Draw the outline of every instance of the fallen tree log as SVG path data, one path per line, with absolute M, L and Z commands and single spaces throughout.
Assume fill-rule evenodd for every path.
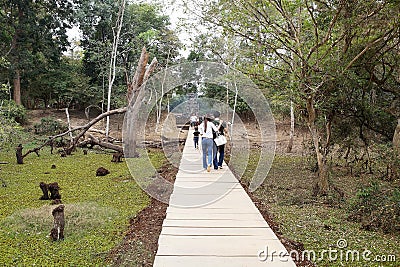
M 86 124 L 85 125 L 73 128 L 72 129 L 58 135 L 52 136 L 49 138 L 54 139 L 64 136 L 70 133 L 71 132 L 73 132 L 81 130 L 82 132 L 78 134 L 78 136 L 74 138 L 74 139 L 82 137 L 85 133 L 85 132 L 102 119 L 108 116 L 110 116 L 118 114 L 123 114 L 127 111 L 127 107 L 123 107 L 125 108 L 122 108 L 111 110 L 108 112 L 103 113 L 99 115 Z
M 87 131 L 97 133 L 104 135 L 106 134 L 106 132 L 102 130 L 91 128 Z
M 112 143 L 103 141 L 89 134 L 89 139 L 85 140 L 84 141 L 77 144 L 78 147 L 85 147 L 89 145 L 91 147 L 97 145 L 101 147 L 117 151 L 123 153 L 123 148 L 120 146 L 113 144 Z
M 85 125 L 73 128 L 63 133 L 54 136 L 50 136 L 48 140 L 47 140 L 41 145 L 35 148 L 29 150 L 24 154 L 22 154 L 22 148 L 20 152 L 17 148 L 17 162 L 21 162 L 21 159 L 32 153 L 36 153 L 37 156 L 40 156 L 39 151 L 44 147 L 53 143 L 56 138 L 62 137 L 71 133 L 80 130 L 80 133 L 76 137 L 72 139 L 69 146 L 65 150 L 66 155 L 70 155 L 74 148 L 75 148 L 79 141 L 91 127 L 105 117 L 124 113 L 127 111 L 127 107 L 117 109 L 101 114 L 86 124 Z M 101 144 L 106 143 L 105 141 Z M 18 154 L 21 152 L 21 155 Z M 116 151 L 120 151 L 119 149 Z M 21 158 L 18 157 L 21 156 Z
M 70 145 L 66 150 L 67 155 L 70 155 L 72 151 L 76 146 L 78 143 L 80 138 L 84 136 L 87 131 L 95 124 L 102 119 L 109 116 L 117 114 L 122 114 L 126 112 L 128 108 L 126 107 L 118 109 L 117 109 L 101 114 L 87 124 L 83 126 L 79 127 L 77 127 L 81 129 L 81 131 L 77 136 L 73 138 Z
M 162 148 L 162 142 L 160 141 L 143 141 L 142 143 L 145 147 L 156 148 Z

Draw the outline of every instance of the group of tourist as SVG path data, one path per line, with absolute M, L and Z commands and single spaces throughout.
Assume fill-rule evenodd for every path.
M 210 172 L 212 166 L 215 170 L 222 169 L 222 165 L 224 161 L 225 144 L 217 146 L 214 140 L 218 135 L 225 135 L 227 125 L 224 121 L 220 119 L 220 112 L 214 112 L 214 114 L 206 114 L 203 118 L 199 119 L 193 114 L 190 118 L 190 125 L 194 130 L 193 135 L 194 145 L 195 149 L 199 149 L 199 140 L 201 136 L 201 142 L 203 158 L 203 168 Z

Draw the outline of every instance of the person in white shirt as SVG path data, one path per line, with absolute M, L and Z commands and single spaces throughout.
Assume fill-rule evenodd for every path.
M 196 125 L 197 127 L 198 118 L 195 114 L 192 114 L 191 118 L 190 116 L 190 125 L 193 129 Z
M 208 170 L 206 172 L 210 172 L 212 161 L 213 163 L 213 148 L 214 144 L 213 137 L 213 131 L 217 132 L 218 131 L 221 124 L 217 127 L 212 122 L 213 120 L 211 115 L 206 115 L 204 120 L 199 126 L 199 130 L 202 137 L 202 141 L 203 161 L 203 168 Z

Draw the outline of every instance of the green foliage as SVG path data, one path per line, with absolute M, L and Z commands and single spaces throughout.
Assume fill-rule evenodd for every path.
M 0 100 L 7 99 L 11 98 L 10 97 L 10 87 L 6 84 L 0 84 Z
M 162 9 L 161 5 L 144 3 L 136 4 L 137 3 L 127 5 L 124 27 L 123 25 L 123 32 L 128 33 L 126 38 L 122 42 L 122 49 L 129 52 L 125 54 L 129 57 L 129 62 L 137 62 L 140 53 L 143 46 L 145 46 L 152 57 L 156 57 L 159 62 L 164 67 L 169 60 L 168 65 L 175 61 L 176 57 L 179 55 L 178 50 L 180 47 L 180 43 L 175 33 L 167 28 L 170 24 L 169 17 L 162 13 Z
M 38 123 L 34 124 L 34 130 L 35 134 L 44 135 L 54 135 L 59 134 L 64 132 L 68 129 L 67 125 L 62 122 L 57 120 L 52 117 L 43 117 L 45 118 L 41 118 L 40 123 Z
M 19 142 L 23 135 L 23 130 L 19 123 L 25 122 L 26 118 L 26 111 L 24 107 L 16 105 L 14 101 L 10 100 L 0 100 L 0 149 L 7 149 L 13 146 L 18 140 Z
M 23 106 L 17 105 L 16 105 L 14 101 L 10 100 L 2 100 L 0 103 L 0 115 L 9 120 L 18 122 L 19 123 L 24 123 L 26 119 L 26 110 Z
M 80 61 L 64 57 L 58 64 L 54 64 L 50 69 L 38 69 L 31 73 L 32 75 L 30 82 L 29 90 L 26 97 L 32 102 L 41 99 L 43 103 L 42 108 L 54 107 L 55 108 L 62 108 L 69 107 L 84 108 L 89 105 L 101 103 L 102 95 L 102 89 L 90 87 L 89 78 L 84 75 L 82 69 L 82 64 Z M 31 106 L 31 108 L 37 108 L 37 106 Z
M 4 56 L 0 56 L 0 66 L 1 68 L 6 67 L 10 66 L 9 65 L 9 61 L 7 61 L 7 60 Z
M 360 188 L 357 192 L 355 196 L 351 201 L 349 207 L 350 214 L 349 219 L 353 221 L 361 222 L 363 229 L 370 230 L 382 230 L 386 233 L 393 232 L 400 232 L 400 192 L 399 188 L 389 189 L 383 187 L 375 182 L 371 182 L 368 186 Z
M 380 186 L 375 182 L 371 182 L 371 184 L 367 187 L 362 188 L 357 191 L 355 198 L 352 203 L 350 208 L 353 209 L 358 207 L 355 206 L 360 206 L 360 208 L 365 209 L 370 213 L 375 208 L 374 203 L 376 206 L 376 202 L 375 198 L 380 196 L 381 194 Z
M 374 157 L 371 163 L 371 169 L 379 176 L 378 178 L 389 181 L 395 181 L 400 178 L 400 155 L 395 151 L 391 145 L 383 144 L 379 144 L 371 147 L 371 150 Z
M 21 126 L 16 122 L 1 115 L 0 116 L 0 126 L 1 124 L 0 131 L 0 151 L 3 149 L 8 149 L 10 148 L 18 142 L 22 140 L 21 139 L 23 135 L 23 130 Z
M 42 70 L 51 69 L 53 64 L 56 65 L 59 61 L 63 52 L 69 44 L 67 40 L 66 30 L 73 19 L 73 1 L 2 1 L 2 10 L 6 15 L 0 16 L 1 31 L 0 32 L 1 54 L 9 64 L 1 64 L 6 67 L 0 73 L 0 80 L 12 80 L 16 78 L 16 73 L 20 74 L 20 78 L 22 91 L 28 90 L 30 79 L 34 77 L 35 71 Z
M 134 72 L 143 47 L 145 47 L 150 54 L 150 59 L 156 57 L 160 65 L 171 64 L 178 55 L 179 41 L 174 32 L 168 29 L 169 22 L 169 18 L 161 13 L 161 8 L 153 4 L 140 3 L 140 4 L 128 2 L 126 5 L 121 32 L 121 37 L 119 41 L 115 85 L 116 89 L 122 87 L 126 84 L 125 75 L 130 75 Z M 108 85 L 109 65 L 113 40 L 113 30 L 118 12 L 118 2 L 112 1 L 96 1 L 92 2 L 82 2 L 79 8 L 78 18 L 83 35 L 82 46 L 85 51 L 83 60 L 84 72 L 90 79 L 92 86 L 102 87 L 104 83 Z M 118 100 L 113 102 L 118 105 Z
M 371 251 L 371 260 L 376 255 L 396 255 L 397 259 L 400 252 L 400 241 L 398 231 L 386 234 L 381 231 L 368 231 L 360 228 L 360 223 L 348 220 L 349 210 L 345 208 L 351 202 L 350 198 L 358 192 L 357 188 L 363 189 L 370 188 L 362 192 L 371 195 L 370 200 L 374 203 L 379 202 L 373 200 L 372 195 L 380 194 L 370 185 L 364 187 L 359 185 L 366 183 L 361 177 L 357 178 L 338 173 L 334 180 L 335 185 L 345 192 L 345 205 L 331 205 L 322 197 L 316 198 L 312 196 L 312 189 L 309 185 L 315 182 L 315 176 L 306 169 L 307 164 L 303 156 L 289 155 L 276 155 L 272 167 L 262 186 L 255 193 L 258 203 L 262 203 L 268 207 L 268 212 L 284 237 L 303 244 L 306 250 L 314 250 L 320 257 L 322 252 L 331 249 L 341 251 L 336 246 L 338 239 L 346 239 L 348 246 L 342 250 L 344 254 L 349 250 L 357 250 L 361 253 L 367 249 Z M 359 267 L 377 267 L 377 262 L 360 259 L 359 261 L 341 261 L 339 256 L 336 260 L 330 261 L 325 254 L 324 258 L 317 259 L 315 263 L 319 266 L 334 267 L 346 266 Z M 377 179 L 374 187 L 383 192 L 390 189 L 385 196 L 392 199 L 388 202 L 394 203 L 395 198 L 399 207 L 399 189 Z M 249 167 L 241 181 L 247 181 L 252 175 L 251 168 L 254 172 L 258 158 L 258 151 L 252 151 L 250 155 Z M 382 266 L 398 267 L 398 258 L 397 262 L 380 262 Z M 387 219 L 391 218 L 389 214 L 383 214 Z
M 331 1 L 325 5 L 311 1 L 285 1 L 257 0 L 241 1 L 234 4 L 224 0 L 202 6 L 207 21 L 210 22 L 208 35 L 195 44 L 204 49 L 196 48 L 196 53 L 222 61 L 240 70 L 254 80 L 270 100 L 273 111 L 287 114 L 290 101 L 295 102 L 297 116 L 314 125 L 320 136 L 320 143 L 317 149 L 323 153 L 329 154 L 330 150 L 326 147 L 347 139 L 359 138 L 368 144 L 372 140 L 385 143 L 390 142 L 398 118 L 390 114 L 390 107 L 398 106 L 398 67 L 400 59 L 397 46 L 397 36 L 391 32 L 398 32 L 399 27 L 398 18 L 400 3 L 383 4 L 378 1 Z M 308 116 L 311 109 L 316 118 Z M 367 9 L 372 16 L 365 18 Z M 216 32 L 216 25 L 223 29 Z M 329 142 L 324 142 L 330 136 Z
M 179 105 L 185 102 L 187 99 L 186 95 L 180 94 L 174 97 L 170 100 L 170 110 L 178 113 L 178 109 L 176 109 Z M 182 111 L 184 110 L 180 111 L 179 109 L 179 112 L 184 112 Z M 176 110 L 174 111 L 175 108 Z
M 111 107 L 117 108 L 122 107 L 127 105 L 126 92 L 126 86 L 122 85 L 114 87 L 111 99 Z M 106 106 L 106 103 L 105 104 Z
M 108 252 L 123 239 L 129 220 L 149 203 L 149 198 L 138 186 L 132 178 L 126 165 L 111 163 L 109 154 L 101 154 L 89 152 L 85 157 L 80 149 L 72 156 L 63 159 L 57 155 L 51 155 L 47 149 L 41 153 L 41 157 L 29 156 L 25 159 L 25 164 L 16 166 L 14 152 L 0 154 L 1 160 L 10 161 L 10 164 L 2 166 L 1 175 L 8 187 L 0 187 L 0 254 L 0 262 L 5 266 L 45 266 L 106 266 L 105 259 Z M 39 187 L 41 181 L 48 183 L 53 182 L 58 182 L 61 188 L 62 201 L 65 206 L 65 240 L 58 242 L 51 242 L 47 236 L 53 224 L 51 212 L 55 206 L 51 206 L 49 201 L 38 200 L 42 193 Z M 96 169 L 101 166 L 110 170 L 110 174 L 103 177 L 95 177 Z M 51 169 L 52 164 L 56 164 L 56 169 Z
M 225 87 L 213 84 L 207 84 L 201 89 L 204 93 L 203 97 L 205 97 L 219 101 L 223 103 L 227 103 L 227 88 Z M 251 111 L 249 106 L 240 96 L 240 91 L 236 100 L 236 113 L 241 114 Z M 229 106 L 233 111 L 233 109 L 235 105 L 235 92 L 230 90 L 228 92 L 228 100 Z

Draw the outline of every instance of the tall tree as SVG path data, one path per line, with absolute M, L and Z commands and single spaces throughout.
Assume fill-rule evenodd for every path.
M 35 1 L 31 0 L 12 0 L 10 1 L 1 1 L 2 11 L 0 14 L 0 23 L 3 29 L 0 34 L 0 39 L 3 44 L 3 55 L 10 63 L 10 75 L 13 82 L 13 98 L 18 105 L 22 104 L 21 93 L 22 79 L 28 75 L 30 71 L 36 68 L 47 68 L 49 63 L 56 62 L 60 59 L 62 52 L 65 51 L 68 44 L 66 32 L 73 15 L 72 9 L 73 5 L 73 1 L 63 1 L 59 0 L 53 1 L 39 0 Z
M 315 185 L 316 193 L 325 194 L 329 191 L 327 158 L 332 142 L 332 127 L 338 114 L 338 105 L 350 89 L 345 81 L 360 70 L 360 66 L 366 58 L 374 60 L 382 53 L 388 54 L 397 47 L 399 26 L 399 1 L 319 1 L 303 0 L 299 1 L 255 0 L 230 1 L 222 0 L 203 5 L 206 15 L 205 20 L 224 29 L 225 33 L 237 36 L 243 39 L 252 53 L 250 58 L 256 63 L 247 60 L 245 70 L 254 69 L 270 81 L 276 80 L 276 77 L 287 78 L 293 77 L 291 86 L 283 87 L 282 90 L 290 89 L 294 101 L 303 113 L 311 134 L 319 169 L 319 174 Z
M 111 107 L 111 96 L 112 88 L 114 81 L 116 77 L 116 65 L 118 48 L 120 37 L 122 27 L 123 23 L 125 10 L 126 0 L 122 0 L 119 4 L 119 9 L 117 17 L 115 24 L 112 29 L 113 34 L 113 38 L 112 49 L 110 57 L 109 73 L 108 80 L 108 87 L 107 108 L 107 112 L 109 112 Z M 106 129 L 106 138 L 110 137 L 109 136 L 109 116 L 107 116 Z
M 124 17 L 124 19 L 121 30 L 121 36 L 117 52 L 115 88 L 124 86 L 131 92 L 133 73 L 135 72 L 136 64 L 141 54 L 141 49 L 145 46 L 149 52 L 151 57 L 157 57 L 160 63 L 165 65 L 168 57 L 172 62 L 177 56 L 180 45 L 176 36 L 168 27 L 169 21 L 167 16 L 162 15 L 159 7 L 151 4 L 138 4 L 127 2 Z M 110 0 L 80 0 L 79 13 L 78 18 L 83 35 L 82 45 L 85 51 L 84 59 L 84 64 L 86 72 L 91 78 L 93 85 L 102 86 L 104 83 L 103 77 L 107 77 L 108 63 L 106 59 L 110 59 L 113 37 L 112 29 L 117 18 L 118 10 L 117 2 Z

